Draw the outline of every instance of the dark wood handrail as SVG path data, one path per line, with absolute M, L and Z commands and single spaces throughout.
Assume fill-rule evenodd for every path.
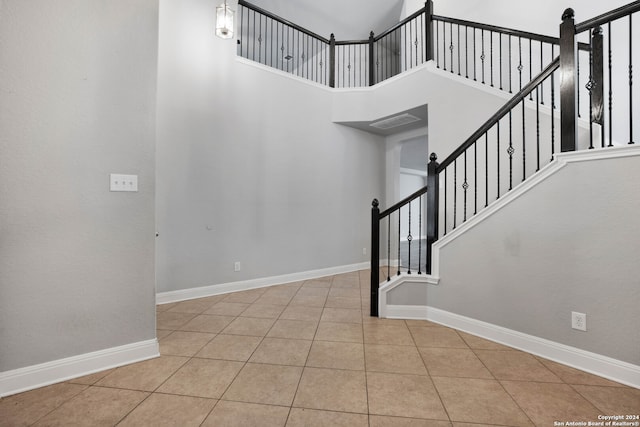
M 364 44 L 368 44 L 369 42 L 369 40 L 349 40 L 345 41 L 336 41 L 336 45 L 347 45 Z
M 437 15 L 433 15 L 433 19 L 444 22 L 480 29 L 486 30 L 512 36 L 525 38 L 552 44 L 559 45 L 559 38 L 509 28 L 486 24 L 478 23 L 471 21 Z M 578 49 L 589 51 L 590 47 L 588 43 L 578 43 Z
M 374 37 L 374 42 L 376 42 L 404 25 L 422 14 L 425 13 L 426 8 L 424 7 L 423 7 L 397 24 L 390 28 L 385 31 L 379 35 Z
M 556 57 L 542 72 L 535 77 L 516 94 L 462 144 L 455 150 L 438 166 L 437 171 L 439 173 L 452 163 L 479 139 L 483 135 L 487 132 L 502 118 L 512 109 L 516 106 L 543 81 L 559 68 L 560 58 Z
M 428 187 L 426 186 L 406 197 L 399 202 L 393 205 L 384 211 L 379 214 L 379 218 L 381 219 L 389 215 L 400 208 L 411 202 L 423 194 L 427 193 Z
M 246 7 L 257 12 L 277 21 L 283 24 L 291 27 L 298 31 L 320 40 L 325 43 L 329 44 L 330 40 L 289 21 L 261 8 L 250 3 L 244 0 L 239 0 L 238 3 L 241 6 Z
M 599 26 L 626 16 L 638 11 L 640 11 L 640 0 L 639 0 L 610 11 L 598 16 L 578 24 L 575 25 L 576 33 L 580 33 Z

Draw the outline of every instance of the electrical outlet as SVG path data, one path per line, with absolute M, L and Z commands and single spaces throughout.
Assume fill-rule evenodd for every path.
M 237 272 L 241 271 L 241 263 L 239 261 L 234 263 L 234 271 Z
M 115 192 L 138 192 L 138 175 L 111 174 L 110 175 L 110 191 Z
M 572 328 L 578 330 L 585 331 L 587 330 L 586 325 L 586 314 L 577 312 L 572 312 L 571 315 L 572 323 L 571 321 Z

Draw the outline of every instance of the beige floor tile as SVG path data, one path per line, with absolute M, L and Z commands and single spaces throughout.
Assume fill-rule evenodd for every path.
M 119 368 L 96 383 L 96 385 L 100 386 L 120 388 L 145 391 L 153 391 L 158 387 L 184 364 L 189 360 L 185 357 L 169 356 L 161 356 L 161 357 L 125 366 Z
M 436 391 L 429 377 L 425 376 L 367 372 L 367 384 L 370 414 L 438 420 L 449 420 Z
M 496 378 L 500 380 L 517 380 L 528 381 L 551 382 L 562 382 L 559 378 L 543 365 L 533 356 L 527 353 L 516 351 L 476 350 L 475 351 L 476 355 Z
M 362 344 L 358 343 L 340 342 L 314 341 L 305 366 L 324 368 L 355 370 L 365 370 L 364 357 L 364 348 Z
M 330 297 L 354 298 L 361 298 L 361 293 L 359 289 L 347 288 L 331 288 L 328 295 Z
M 246 303 L 232 302 L 223 301 L 213 305 L 213 306 L 204 312 L 203 314 L 207 314 L 225 316 L 237 316 L 241 314 L 250 304 Z
M 5 427 L 10 427 L 27 426 L 31 425 L 44 416 L 64 403 L 88 388 L 88 386 L 79 384 L 60 383 L 26 392 L 2 398 L 0 401 L 0 426 Z
M 183 301 L 175 303 L 168 311 L 169 312 L 186 313 L 199 314 L 210 308 L 215 302 L 197 299 L 192 300 Z
M 193 358 L 184 365 L 170 378 L 158 388 L 157 392 L 216 399 L 221 397 L 243 366 L 243 362 L 208 359 Z
M 215 334 L 194 332 L 175 331 L 165 338 L 159 340 L 160 352 L 163 355 L 186 356 L 193 356 L 205 345 L 215 337 Z
M 325 307 L 332 308 L 355 309 L 361 310 L 361 298 L 329 296 L 325 304 Z
M 136 391 L 97 387 L 91 387 L 66 402 L 55 410 L 39 420 L 36 426 L 62 427 L 81 426 L 111 426 L 116 424 L 148 396 L 148 393 Z
M 95 373 L 72 379 L 67 382 L 77 384 L 92 385 L 109 374 L 116 369 L 110 369 Z
M 434 383 L 451 420 L 455 422 L 465 422 L 487 424 L 496 424 L 514 426 L 527 426 L 532 425 L 530 420 L 503 388 L 499 382 L 495 380 L 440 377 L 432 377 Z
M 447 421 L 440 421 L 410 418 L 384 416 L 372 415 L 369 418 L 369 426 L 372 427 L 451 427 L 451 423 Z
M 267 336 L 274 338 L 285 338 L 296 339 L 311 340 L 313 339 L 317 328 L 318 322 L 312 321 L 278 319 L 269 332 Z
M 165 311 L 157 313 L 156 320 L 156 328 L 163 330 L 175 330 L 187 323 L 194 318 L 197 314 L 187 313 L 177 313 Z
M 427 375 L 427 371 L 425 367 L 422 359 L 416 347 L 390 345 L 364 344 L 365 350 L 366 370 L 369 372 L 378 372 L 397 373 L 421 375 Z
M 324 297 L 326 298 L 329 292 L 329 288 L 311 287 L 306 287 L 303 285 L 296 294 L 296 296 L 301 297 L 313 296 L 320 297 Z
M 234 335 L 229 335 L 219 334 L 196 354 L 196 357 L 205 358 L 239 361 L 247 361 L 258 346 L 262 339 L 261 337 Z
M 359 281 L 357 277 L 341 277 L 335 276 L 330 287 L 335 288 L 352 288 L 359 289 L 360 285 Z
M 289 413 L 289 407 L 256 404 L 239 402 L 223 401 L 219 401 L 213 410 L 202 425 L 202 427 L 283 427 L 287 421 L 287 417 Z
M 554 421 L 598 421 L 597 416 L 602 413 L 585 399 L 572 389 L 569 385 L 548 383 L 513 381 L 501 381 L 503 386 L 520 407 L 536 425 L 554 425 Z
M 592 374 L 558 363 L 538 357 L 537 358 L 544 366 L 550 370 L 566 383 L 574 385 L 586 385 L 607 386 L 611 386 L 615 387 L 620 385 L 620 384 Z
M 275 338 L 266 337 L 260 344 L 251 357 L 249 361 L 253 363 L 259 363 L 294 366 L 304 366 L 311 346 L 312 341 L 306 340 Z
M 291 301 L 294 295 L 289 296 L 285 295 L 272 295 L 267 292 L 255 301 L 255 304 L 274 305 L 279 305 L 284 306 L 288 305 Z M 294 293 L 295 295 L 295 290 Z
M 434 348 L 428 348 L 420 347 L 419 351 L 424 361 L 430 375 L 434 376 L 453 377 L 481 378 L 494 379 L 491 374 L 473 352 L 472 350 L 468 349 Z
M 321 322 L 332 322 L 355 323 L 362 323 L 362 311 L 358 309 L 326 308 L 326 306 L 321 317 Z
M 375 317 L 370 316 L 369 309 L 367 306 L 367 310 L 363 310 L 363 324 L 373 324 L 402 326 L 406 325 L 404 320 L 400 319 L 390 319 Z
M 313 368 L 306 367 L 304 370 L 293 405 L 294 407 L 361 413 L 367 413 L 367 401 L 365 373 L 361 371 L 353 371 Z
M 223 400 L 227 400 L 285 406 L 291 406 L 302 372 L 302 368 L 298 367 L 271 365 L 247 363 L 223 396 Z
M 319 321 L 322 314 L 323 308 L 321 307 L 315 307 L 293 306 L 288 306 L 282 313 L 279 318 L 282 319 L 292 320 L 296 320 Z
M 391 325 L 376 323 L 363 323 L 364 339 L 364 343 L 375 344 L 404 345 L 415 346 L 415 344 L 407 326 L 401 324 Z
M 328 278 L 324 278 L 314 279 L 308 280 L 303 282 L 302 287 L 305 288 L 330 288 L 331 284 L 331 279 L 330 277 Z
M 265 318 L 274 319 L 278 318 L 285 308 L 285 306 L 277 305 L 257 304 L 253 304 L 244 311 L 240 316 L 244 317 Z
M 156 337 L 158 340 L 163 338 L 169 335 L 174 331 L 172 330 L 168 330 L 156 329 Z
M 154 393 L 126 417 L 118 426 L 123 427 L 153 426 L 162 427 L 179 426 L 181 427 L 200 426 L 203 421 L 214 406 L 216 401 L 211 399 L 183 396 L 167 395 L 158 393 Z
M 415 342 L 418 347 L 434 347 L 457 348 L 469 348 L 466 344 L 454 329 L 439 327 L 415 327 L 411 326 L 409 328 Z
M 608 387 L 594 386 L 578 385 L 572 387 L 578 392 L 600 410 L 602 414 L 611 414 L 640 415 L 640 389 L 628 387 Z M 635 422 L 639 422 L 636 418 Z
M 515 349 L 480 337 L 463 332 L 458 331 L 458 333 L 463 339 L 468 346 L 473 349 L 484 350 L 507 350 L 515 351 Z
M 178 303 L 168 303 L 164 304 L 157 304 L 156 307 L 156 311 L 157 313 L 167 311 L 176 305 Z
M 263 289 L 254 289 L 256 290 L 251 290 L 239 292 L 235 292 L 228 295 L 224 300 L 224 302 L 229 303 L 241 303 L 252 304 L 267 291 Z
M 289 303 L 290 306 L 296 306 L 317 307 L 324 307 L 325 302 L 327 297 L 317 296 L 297 296 L 293 297 Z
M 316 333 L 315 340 L 329 341 L 348 342 L 363 343 L 363 328 L 361 324 L 350 323 L 320 322 Z
M 292 285 L 280 285 L 269 288 L 262 296 L 269 297 L 287 297 L 291 298 L 296 294 L 300 287 L 300 285 L 296 285 L 290 284 Z
M 220 332 L 233 321 L 236 317 L 202 314 L 197 316 L 179 328 L 179 330 L 183 331 L 196 332 L 211 333 L 215 334 Z
M 274 323 L 274 319 L 239 317 L 234 320 L 222 331 L 224 334 L 256 336 L 265 336 Z
M 369 427 L 367 415 L 340 412 L 336 412 L 297 408 L 292 408 L 286 426 L 289 427 L 306 427 L 310 426 L 329 427 Z

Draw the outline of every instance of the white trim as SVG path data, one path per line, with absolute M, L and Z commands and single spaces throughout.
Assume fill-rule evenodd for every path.
M 440 278 L 439 266 L 440 250 L 447 245 L 500 210 L 516 200 L 569 164 L 588 161 L 640 156 L 640 145 L 627 145 L 619 147 L 612 147 L 604 149 L 584 150 L 572 152 L 557 153 L 552 161 L 535 174 L 530 177 L 461 225 L 433 244 L 432 249 L 432 274 Z
M 288 274 L 247 280 L 192 288 L 180 290 L 156 293 L 156 304 L 163 304 L 235 292 L 306 280 L 356 271 L 370 269 L 370 262 L 363 262 L 365 263 L 354 264 Z
M 424 283 L 430 285 L 438 285 L 440 278 L 435 276 L 424 274 L 415 274 L 400 273 L 402 274 L 393 276 L 390 281 L 385 282 L 378 288 L 378 308 L 380 317 L 396 317 L 416 319 L 421 319 L 424 317 L 416 317 L 415 312 L 408 309 L 414 309 L 419 311 L 424 309 L 424 306 L 394 306 L 386 304 L 387 298 L 387 293 L 406 282 L 417 283 Z M 395 310 L 399 310 L 399 307 L 406 307 L 408 311 L 400 311 L 398 315 Z
M 459 330 L 563 364 L 587 372 L 633 387 L 640 388 L 640 366 L 538 337 L 435 308 L 427 306 L 406 306 L 396 305 L 387 307 L 388 318 L 420 319 L 426 320 Z
M 57 360 L 4 372 L 0 372 L 0 397 L 3 397 L 56 383 L 124 365 L 154 358 L 160 356 L 158 342 L 155 338 L 151 340 L 143 341 Z

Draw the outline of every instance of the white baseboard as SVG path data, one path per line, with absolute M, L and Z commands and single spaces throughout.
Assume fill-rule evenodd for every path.
M 180 290 L 156 293 L 156 304 L 163 304 L 229 293 L 295 282 L 351 272 L 368 269 L 370 268 L 370 262 L 363 262 L 365 263 L 354 264 L 308 271 L 248 280 L 199 287 Z
M 566 365 L 636 388 L 640 388 L 640 366 L 635 365 L 605 356 L 562 344 L 502 327 L 428 306 L 411 306 L 390 305 L 386 307 L 387 318 L 394 318 L 427 320 L 484 338 L 511 347 Z
M 160 356 L 158 342 L 155 338 L 151 340 L 138 342 L 89 353 L 4 372 L 0 372 L 0 397 L 6 396 L 22 392 L 79 377 L 124 365 L 154 358 Z

